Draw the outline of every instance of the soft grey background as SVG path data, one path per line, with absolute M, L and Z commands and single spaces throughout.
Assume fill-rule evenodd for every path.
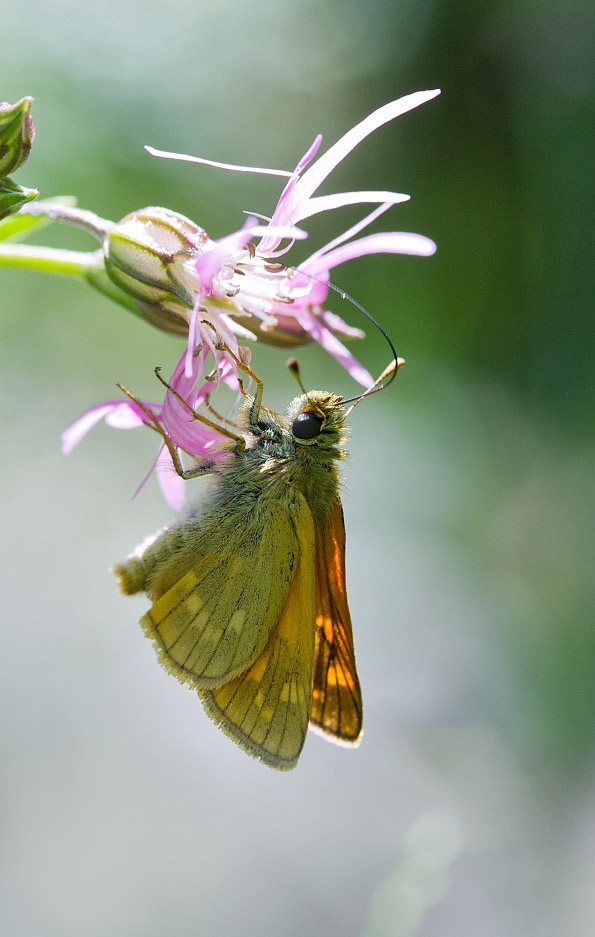
M 129 499 L 155 453 L 152 434 L 97 428 L 67 460 L 59 452 L 59 432 L 87 406 L 114 394 L 114 379 L 153 397 L 152 367 L 173 365 L 181 348 L 78 283 L 2 268 L 2 584 L 3 628 L 0 930 L 11 937 L 202 937 L 207 935 L 381 937 L 591 937 L 595 912 L 593 559 L 593 349 L 592 221 L 584 213 L 593 179 L 593 7 L 587 2 L 450 3 L 229 2 L 42 4 L 33 0 L 3 10 L 0 99 L 34 95 L 38 139 L 17 180 L 49 194 L 76 194 L 82 205 L 112 219 L 151 203 L 183 211 L 218 237 L 240 226 L 242 208 L 270 212 L 279 194 L 278 181 L 151 159 L 143 143 L 231 162 L 292 168 L 319 130 L 327 145 L 377 106 L 413 90 L 442 86 L 443 96 L 384 128 L 352 154 L 325 189 L 388 188 L 412 193 L 412 202 L 394 208 L 381 223 L 434 236 L 440 248 L 435 258 L 367 257 L 336 271 L 335 279 L 379 317 L 408 362 L 391 391 L 365 402 L 354 413 L 344 499 L 348 536 L 348 583 L 367 718 L 364 742 L 355 753 L 309 738 L 297 771 L 280 776 L 247 758 L 209 723 L 196 698 L 162 671 L 137 623 L 147 601 L 120 597 L 107 568 L 170 517 L 152 481 L 135 501 Z M 267 402 L 281 408 L 294 391 L 280 353 L 257 349 L 254 363 L 266 382 Z M 349 377 L 314 348 L 299 352 L 305 381 L 352 395 Z M 362 213 L 345 211 L 311 222 L 309 251 L 339 233 Z M 388 360 L 382 339 L 372 334 L 359 355 L 375 374 Z M 84 236 L 56 227 L 46 243 L 93 247 Z M 335 299 L 333 308 L 361 327 L 357 311 Z

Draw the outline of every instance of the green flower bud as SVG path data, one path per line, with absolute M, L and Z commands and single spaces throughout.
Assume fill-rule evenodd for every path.
M 193 308 L 200 287 L 193 262 L 197 254 L 201 253 L 208 237 L 205 231 L 184 216 L 161 207 L 149 207 L 134 212 L 126 216 L 109 230 L 104 243 L 105 265 L 108 275 L 113 282 L 145 307 L 154 308 L 157 320 L 160 311 L 189 320 L 188 310 Z
M 26 97 L 13 105 L 4 102 L 0 103 L 0 177 L 5 177 L 20 167 L 28 158 L 35 135 L 35 131 L 30 113 L 33 98 Z
M 10 178 L 0 178 L 0 219 L 4 218 L 15 213 L 25 204 L 37 198 L 39 194 L 38 190 L 25 188 L 15 183 Z

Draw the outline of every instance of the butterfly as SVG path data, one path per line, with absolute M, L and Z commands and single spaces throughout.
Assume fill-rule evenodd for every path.
M 158 536 L 141 553 L 114 567 L 124 594 L 144 591 L 154 604 L 140 621 L 166 670 L 195 689 L 208 715 L 240 748 L 269 767 L 283 771 L 296 767 L 309 727 L 339 745 L 358 746 L 362 733 L 362 699 L 356 664 L 345 577 L 345 528 L 340 498 L 338 463 L 345 455 L 346 401 L 331 392 L 311 391 L 297 396 L 282 415 L 262 407 L 262 381 L 238 361 L 257 381 L 257 389 L 240 410 L 237 437 L 227 459 L 202 469 L 178 472 L 186 477 L 213 469 L 214 487 L 204 510 L 193 510 Z M 159 427 L 176 465 L 176 451 Z

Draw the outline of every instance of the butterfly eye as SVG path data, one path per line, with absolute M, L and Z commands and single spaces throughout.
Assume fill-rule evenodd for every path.
M 316 438 L 320 434 L 322 423 L 322 419 L 312 412 L 303 412 L 298 415 L 293 422 L 292 427 L 292 434 L 296 439 L 309 440 Z

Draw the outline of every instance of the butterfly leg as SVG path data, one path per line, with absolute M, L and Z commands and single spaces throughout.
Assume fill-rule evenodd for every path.
M 210 473 L 213 467 L 212 463 L 204 463 L 191 469 L 185 470 L 182 465 L 177 448 L 170 436 L 148 407 L 132 392 L 116 380 L 116 385 L 132 400 L 136 403 L 147 417 L 151 427 L 160 434 L 169 452 L 175 469 L 178 475 L 186 480 Z M 238 452 L 245 448 L 245 440 L 240 436 L 226 429 L 193 409 L 159 374 L 160 369 L 156 367 L 156 374 L 160 381 L 183 403 L 194 418 L 225 436 L 235 441 Z
M 252 400 L 250 411 L 250 423 L 253 424 L 258 420 L 258 416 L 261 408 L 264 386 L 262 379 L 247 365 L 222 341 L 216 346 L 221 350 L 226 352 L 233 360 L 240 369 L 256 382 L 256 390 Z M 245 397 L 250 397 L 245 390 L 240 379 L 240 390 Z

